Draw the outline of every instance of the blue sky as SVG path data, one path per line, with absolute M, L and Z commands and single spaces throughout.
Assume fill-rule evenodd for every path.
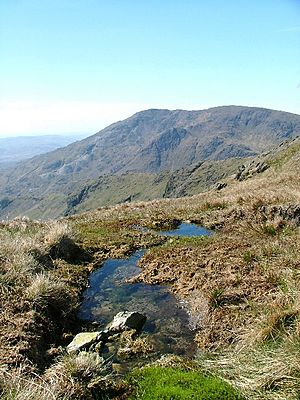
M 263 107 L 284 110 L 300 114 L 300 0 L 213 0 L 209 1 L 195 0 L 153 0 L 149 1 L 119 0 L 0 0 L 0 136 L 13 135 L 81 132 L 92 134 L 110 123 L 127 117 L 137 111 L 148 108 L 198 109 L 231 104 Z

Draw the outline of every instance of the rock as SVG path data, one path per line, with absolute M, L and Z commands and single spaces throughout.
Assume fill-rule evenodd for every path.
M 300 226 L 300 205 L 298 204 L 289 204 L 291 205 L 281 206 L 260 206 L 259 210 L 261 214 L 266 221 L 271 220 L 276 221 L 277 218 L 280 222 L 280 218 L 281 219 L 285 221 L 289 221 L 294 223 L 298 226 Z
M 131 312 L 125 311 L 117 314 L 114 318 L 112 322 L 107 326 L 107 330 L 110 332 L 116 333 L 117 332 L 121 332 L 130 329 L 141 330 L 144 325 L 146 321 L 147 317 L 144 315 L 137 312 Z
M 220 182 L 216 183 L 216 187 L 215 185 L 216 190 L 219 190 L 217 191 L 221 190 L 227 186 L 227 183 L 223 182 Z
M 233 177 L 237 180 L 242 181 L 251 177 L 256 174 L 259 174 L 263 172 L 269 168 L 269 165 L 267 164 L 263 161 L 261 162 L 256 160 L 252 160 L 249 164 L 244 164 L 239 167 L 237 174 Z
M 82 332 L 78 334 L 74 337 L 72 341 L 67 347 L 67 353 L 74 353 L 83 350 L 101 352 L 103 345 L 109 341 L 114 341 L 118 338 L 120 333 L 131 329 L 138 330 L 142 328 L 146 321 L 146 316 L 137 312 L 121 312 L 116 315 L 111 323 L 104 330 L 93 332 Z
M 76 335 L 72 341 L 67 347 L 67 352 L 69 353 L 73 353 L 79 351 L 83 349 L 87 349 L 92 345 L 97 342 L 101 340 L 100 338 L 102 333 L 101 331 L 99 332 L 82 332 Z

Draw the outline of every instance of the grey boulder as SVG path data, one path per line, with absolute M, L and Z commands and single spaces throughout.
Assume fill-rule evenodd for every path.
M 107 330 L 112 333 L 116 333 L 124 331 L 130 329 L 141 330 L 145 323 L 147 319 L 148 318 L 144 315 L 137 312 L 133 312 L 123 311 L 125 312 L 120 312 L 116 315 L 111 323 L 107 326 Z

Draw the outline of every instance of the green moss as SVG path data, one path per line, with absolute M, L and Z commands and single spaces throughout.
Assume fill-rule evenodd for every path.
M 137 370 L 130 375 L 129 380 L 136 388 L 136 393 L 129 399 L 152 400 L 188 400 L 192 399 L 203 400 L 237 400 L 242 399 L 241 395 L 232 387 L 221 379 L 211 376 L 205 375 L 197 371 L 188 371 L 178 368 L 147 367 L 141 370 Z
M 107 227 L 99 226 L 90 224 L 86 224 L 81 226 L 83 234 L 88 237 L 103 236 L 105 237 L 111 234 L 108 229 Z

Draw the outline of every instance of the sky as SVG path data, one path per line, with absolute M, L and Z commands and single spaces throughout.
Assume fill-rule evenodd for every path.
M 265 107 L 300 114 L 300 0 L 150 0 L 0 0 L 0 136 L 83 133 L 87 135 L 95 133 L 109 124 L 128 117 L 134 113 L 149 108 L 190 109 L 202 109 L 223 105 L 239 105 Z

